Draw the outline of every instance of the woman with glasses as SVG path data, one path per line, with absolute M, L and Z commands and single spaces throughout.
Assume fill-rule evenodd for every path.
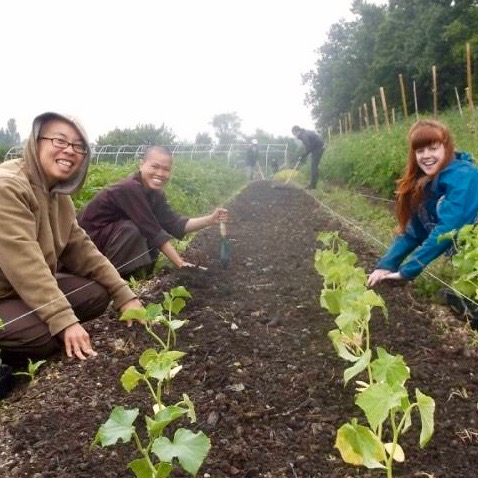
M 0 316 L 5 326 L 0 331 L 0 352 L 4 361 L 11 365 L 21 365 L 28 359 L 36 360 L 48 357 L 64 347 L 67 356 L 83 360 L 95 355 L 89 335 L 80 323 L 103 314 L 111 299 L 117 311 L 142 307 L 141 302 L 109 261 L 102 255 L 77 222 L 75 209 L 70 195 L 80 189 L 85 179 L 90 159 L 90 149 L 85 131 L 77 119 L 49 112 L 36 117 L 21 159 L 10 160 L 0 164 Z M 58 272 L 61 263 L 63 273 Z

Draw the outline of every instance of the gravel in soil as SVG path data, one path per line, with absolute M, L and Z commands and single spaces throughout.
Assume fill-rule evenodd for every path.
M 334 327 L 333 319 L 317 304 L 322 282 L 313 266 L 317 232 L 337 230 L 359 257 L 359 265 L 370 271 L 377 258 L 377 251 L 329 213 L 312 195 L 297 187 L 276 187 L 269 181 L 251 182 L 228 207 L 232 221 L 228 228 L 233 258 L 226 269 L 219 262 L 220 240 L 219 227 L 198 232 L 186 254 L 189 260 L 206 266 L 208 270 L 172 270 L 141 284 L 141 297 L 146 302 L 162 302 L 164 291 L 181 284 L 193 295 L 182 314 L 190 323 L 178 333 L 177 349 L 188 353 L 182 360 L 183 369 L 173 380 L 169 404 L 186 392 L 195 404 L 198 420 L 192 429 L 206 432 L 213 446 L 197 476 L 217 478 L 233 477 L 250 478 L 376 477 L 384 472 L 345 465 L 334 447 L 336 429 L 354 417 L 363 418 L 354 403 L 353 385 L 344 386 L 342 375 L 346 364 L 336 355 L 326 333 Z M 5 478 L 128 477 L 127 463 L 138 456 L 131 443 L 89 450 L 97 430 L 116 404 L 150 413 L 150 398 L 141 386 L 127 394 L 118 381 L 126 367 L 136 364 L 140 353 L 153 344 L 139 325 L 129 329 L 118 322 L 112 312 L 86 324 L 99 355 L 82 363 L 62 356 L 55 357 L 40 369 L 37 382 L 29 386 L 20 378 L 13 392 L 0 403 L 0 476 Z M 371 325 L 373 345 L 403 356 L 412 371 L 408 387 L 413 400 L 415 387 L 436 400 L 435 433 L 426 449 L 418 446 L 420 424 L 417 415 L 402 442 L 407 461 L 395 465 L 395 477 L 461 478 L 475 475 L 478 458 L 478 350 L 470 345 L 472 334 L 449 310 L 417 296 L 411 284 L 399 287 L 380 286 L 377 291 L 382 295 L 389 311 L 389 320 L 376 316 Z M 187 476 L 176 471 L 173 476 Z

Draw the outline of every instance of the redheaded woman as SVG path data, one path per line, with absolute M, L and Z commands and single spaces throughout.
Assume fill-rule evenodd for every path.
M 402 178 L 398 181 L 396 209 L 399 233 L 368 279 L 368 285 L 373 286 L 384 280 L 411 280 L 420 274 L 427 265 L 449 249 L 452 245 L 450 240 L 438 241 L 440 235 L 476 221 L 478 214 L 478 168 L 469 153 L 455 151 L 453 138 L 448 128 L 443 124 L 434 120 L 418 120 L 409 131 L 409 149 L 406 170 Z

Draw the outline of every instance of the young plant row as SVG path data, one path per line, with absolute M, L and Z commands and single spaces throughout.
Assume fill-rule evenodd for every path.
M 196 420 L 194 405 L 186 393 L 179 402 L 167 405 L 165 398 L 169 393 L 171 382 L 181 369 L 180 360 L 186 353 L 172 349 L 176 343 L 176 332 L 188 322 L 177 317 L 185 305 L 185 299 L 191 297 L 187 290 L 181 286 L 164 293 L 164 300 L 162 304 L 150 304 L 143 310 L 128 310 L 120 317 L 121 321 L 139 321 L 157 345 L 157 348 L 149 348 L 142 353 L 139 359 L 139 368 L 133 364 L 125 370 L 121 377 L 121 383 L 126 392 L 131 392 L 141 383 L 145 385 L 152 399 L 151 414 L 142 417 L 146 434 L 139 431 L 134 423 L 140 414 L 139 408 L 129 409 L 119 405 L 115 406 L 106 422 L 101 425 L 92 444 L 93 448 L 97 443 L 104 447 L 115 445 L 118 441 L 129 442 L 133 440 L 140 456 L 127 464 L 137 478 L 167 478 L 178 466 L 191 475 L 196 475 L 210 449 L 210 439 L 201 431 L 196 433 L 186 428 L 177 428 L 172 439 L 166 435 L 167 427 L 180 419 L 184 418 L 193 424 Z M 140 435 L 146 437 L 142 442 Z
M 364 414 L 363 419 L 353 418 L 338 429 L 335 444 L 345 462 L 353 465 L 386 471 L 387 478 L 393 478 L 393 463 L 405 461 L 405 453 L 399 441 L 402 436 L 412 425 L 412 413 L 417 411 L 421 422 L 419 445 L 423 448 L 433 436 L 435 401 L 415 388 L 415 403 L 410 400 L 406 382 L 410 377 L 410 370 L 402 356 L 389 354 L 384 348 L 377 346 L 374 354 L 370 326 L 373 310 L 378 309 L 386 319 L 388 315 L 383 298 L 374 291 L 367 288 L 367 276 L 363 269 L 356 266 L 357 256 L 349 250 L 346 242 L 335 232 L 319 233 L 317 238 L 325 247 L 316 251 L 315 268 L 323 278 L 323 288 L 320 294 L 320 305 L 335 317 L 336 329 L 331 330 L 328 335 L 338 355 L 351 365 L 344 370 L 343 377 L 346 386 L 353 378 L 356 385 L 355 403 Z
M 478 301 L 478 228 L 476 224 L 469 224 L 464 226 L 458 231 L 454 230 L 446 234 L 440 235 L 440 240 L 452 240 L 455 252 L 452 256 L 451 260 L 453 268 L 453 277 L 452 286 L 462 294 L 474 301 Z

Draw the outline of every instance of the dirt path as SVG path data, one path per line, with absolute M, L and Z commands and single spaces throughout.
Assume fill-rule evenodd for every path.
M 233 255 L 229 268 L 223 269 L 219 262 L 219 231 L 211 229 L 198 234 L 187 254 L 190 259 L 210 267 L 207 272 L 174 271 L 149 282 L 142 298 L 154 302 L 162 301 L 162 291 L 183 284 L 193 296 L 183 313 L 191 321 L 179 334 L 178 348 L 186 352 L 182 370 L 175 380 L 173 394 L 187 392 L 196 406 L 199 428 L 211 437 L 212 449 L 198 477 L 336 478 L 384 476 L 378 472 L 346 466 L 333 446 L 337 427 L 360 413 L 353 403 L 353 387 L 344 388 L 341 377 L 344 367 L 325 334 L 334 327 L 332 320 L 316 302 L 322 282 L 312 266 L 318 230 L 338 230 L 361 259 L 361 265 L 370 271 L 377 254 L 354 231 L 346 230 L 303 190 L 292 188 L 273 188 L 269 182 L 253 182 L 228 206 L 233 223 L 229 226 Z M 104 422 L 114 405 L 149 407 L 149 400 L 139 388 L 129 395 L 120 387 L 119 376 L 151 342 L 140 328 L 129 330 L 107 315 L 91 323 L 89 328 L 100 353 L 96 359 L 81 363 L 60 359 L 41 369 L 38 383 L 31 388 L 17 387 L 12 396 L 0 403 L 0 476 L 10 478 L 103 477 L 128 477 L 125 464 L 136 457 L 130 444 L 89 451 L 88 447 L 99 425 Z M 371 327 L 374 344 L 403 355 L 412 372 L 409 391 L 416 387 L 436 400 L 436 433 L 425 450 L 417 448 L 419 424 L 416 419 L 403 443 L 407 461 L 395 467 L 395 477 L 461 478 L 475 475 L 478 458 L 478 353 L 465 347 L 467 336 L 461 324 L 442 307 L 432 306 L 414 295 L 412 287 L 382 288 L 377 291 L 385 298 L 391 320 L 374 319 Z

